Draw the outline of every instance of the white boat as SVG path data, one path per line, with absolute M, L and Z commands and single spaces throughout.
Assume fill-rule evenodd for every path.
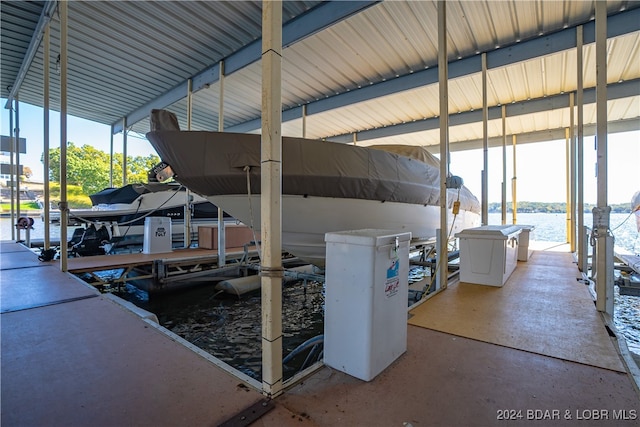
M 90 196 L 93 205 L 92 209 L 80 210 L 76 209 L 70 210 L 68 225 L 79 225 L 68 243 L 71 251 L 80 256 L 109 253 L 115 246 L 142 245 L 144 236 L 144 225 L 146 217 L 168 217 L 172 219 L 172 239 L 177 244 L 184 242 L 184 222 L 186 206 L 189 206 L 191 222 L 190 229 L 193 236 L 197 235 L 198 226 L 217 224 L 218 208 L 203 197 L 196 194 L 191 194 L 179 183 L 163 183 L 151 182 L 130 184 L 119 188 L 108 188 Z M 51 221 L 60 223 L 59 211 L 51 211 Z
M 325 257 L 325 233 L 369 228 L 411 232 L 413 241 L 433 240 L 440 225 L 439 161 L 422 147 L 395 146 L 365 147 L 322 141 L 283 137 L 282 146 L 282 245 L 283 249 L 315 265 L 323 266 Z M 190 190 L 203 196 L 232 216 L 260 232 L 260 168 L 261 136 L 253 134 L 225 133 L 200 131 L 153 130 L 146 135 L 164 162 L 156 168 L 161 179 L 171 175 Z M 448 190 L 447 203 L 451 210 L 457 200 L 460 204 L 459 214 L 449 216 L 451 236 L 463 229 L 478 226 L 480 207 L 478 200 L 465 186 Z M 177 123 L 168 111 L 154 112 L 152 116 L 152 129 L 177 129 Z

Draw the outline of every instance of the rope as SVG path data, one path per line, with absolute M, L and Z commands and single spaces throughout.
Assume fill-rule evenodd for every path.
M 633 215 L 635 211 L 632 211 L 619 225 L 612 229 L 611 228 L 611 232 L 615 231 L 616 230 L 626 223 L 632 215 Z

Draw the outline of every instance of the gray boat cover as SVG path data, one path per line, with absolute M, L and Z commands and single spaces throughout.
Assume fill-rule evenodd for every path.
M 410 156 L 390 152 L 386 149 L 361 147 L 339 143 L 298 138 L 282 137 L 282 193 L 288 195 L 363 199 L 427 205 L 439 205 L 439 161 L 421 147 L 404 147 L 405 153 L 414 152 Z M 228 133 L 201 131 L 155 130 L 146 135 L 164 162 L 168 163 L 176 175 L 175 179 L 193 191 L 204 196 L 238 194 L 247 194 L 247 173 L 245 168 L 249 168 L 251 194 L 260 194 L 261 136 L 256 134 Z M 450 208 L 459 197 L 461 209 L 479 213 L 480 205 L 477 199 L 464 185 L 460 190 L 449 190 L 448 204 Z M 399 146 L 387 146 L 396 151 Z
M 180 184 L 174 183 L 134 183 L 116 188 L 106 188 L 95 194 L 89 195 L 93 206 L 96 206 L 100 204 L 128 204 L 133 202 L 142 194 L 171 190 L 176 191 L 185 189 Z

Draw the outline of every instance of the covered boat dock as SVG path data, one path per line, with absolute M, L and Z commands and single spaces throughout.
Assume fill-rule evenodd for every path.
M 14 243 L 2 246 L 2 424 L 61 424 L 217 425 L 238 417 L 246 425 L 258 407 L 274 408 L 258 420 L 263 425 L 462 425 L 529 424 L 533 418 L 555 425 L 581 420 L 582 425 L 635 425 L 638 417 L 637 369 L 617 358 L 625 352 L 608 320 L 613 311 L 612 251 L 607 194 L 607 134 L 638 129 L 639 71 L 637 67 L 640 3 L 611 1 L 583 2 L 317 2 L 22 2 L 2 1 L 2 95 L 12 112 L 11 136 L 20 141 L 19 103 L 25 102 L 44 107 L 44 151 L 49 150 L 49 109 L 60 109 L 61 156 L 67 141 L 67 114 L 111 125 L 111 151 L 120 132 L 125 160 L 128 135 L 148 132 L 150 109 L 172 108 L 184 129 L 255 132 L 262 127 L 264 206 L 268 211 L 263 251 L 263 377 L 261 385 L 233 371 L 147 319 L 143 320 L 69 276 L 65 246 L 59 266 L 42 264 Z M 282 134 L 354 144 L 403 143 L 428 146 L 440 155 L 440 190 L 445 192 L 450 150 L 483 149 L 483 223 L 487 223 L 489 148 L 503 146 L 502 223 L 506 223 L 507 180 L 506 139 L 519 143 L 566 139 L 568 238 L 582 268 L 587 255 L 583 238 L 583 143 L 585 134 L 597 136 L 598 198 L 594 218 L 598 270 L 595 307 L 569 254 L 533 254 L 529 263 L 500 290 L 482 290 L 459 283 L 446 289 L 446 275 L 440 275 L 442 292 L 411 312 L 407 353 L 373 381 L 365 383 L 326 367 L 288 384 L 282 382 L 279 199 L 279 146 Z M 443 199 L 440 218 L 441 253 L 445 253 L 447 215 Z M 429 316 L 435 301 L 447 308 L 436 320 Z M 69 211 L 65 192 L 61 192 L 62 219 Z M 66 187 L 66 165 L 61 161 L 61 188 Z M 558 307 L 556 301 L 565 301 L 578 311 Z M 513 322 L 516 309 L 525 323 Z M 515 178 L 511 198 L 517 207 Z M 451 312 L 461 314 L 441 323 Z
M 289 386 L 281 396 L 269 401 L 259 391 L 260 384 L 243 382 L 231 368 L 150 320 L 128 310 L 115 298 L 103 295 L 71 275 L 59 271 L 55 262 L 44 263 L 20 244 L 3 242 L 1 260 L 2 406 L 1 425 L 131 425 L 250 425 L 262 426 L 335 425 L 401 426 L 438 425 L 449 426 L 528 425 L 535 420 L 540 425 L 563 425 L 612 426 L 637 425 L 640 414 L 640 393 L 637 388 L 638 368 L 621 358 L 624 348 L 595 309 L 588 287 L 578 280 L 581 276 L 569 252 L 536 250 L 500 288 L 458 283 L 409 312 L 407 352 L 369 383 L 324 366 L 309 377 Z

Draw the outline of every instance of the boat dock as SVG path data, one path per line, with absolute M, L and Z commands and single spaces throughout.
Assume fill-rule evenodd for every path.
M 136 282 L 137 286 L 148 292 L 163 292 L 183 287 L 185 281 L 194 281 L 198 278 L 215 276 L 222 280 L 227 276 L 234 277 L 238 276 L 239 267 L 249 262 L 259 262 L 255 245 L 248 244 L 243 247 L 226 248 L 225 259 L 225 266 L 220 267 L 218 261 L 218 250 L 198 248 L 177 249 L 171 252 L 150 254 L 140 253 L 134 253 L 68 258 L 68 269 L 70 273 L 77 274 L 84 273 L 90 275 L 94 286 L 115 285 L 123 285 L 129 282 Z M 110 277 L 106 279 L 97 273 L 110 270 L 119 270 L 117 277 Z
M 594 306 L 588 287 L 578 280 L 581 276 L 569 252 L 534 251 L 527 262 L 521 262 L 503 288 L 456 283 L 409 312 L 407 352 L 369 383 L 324 366 L 272 400 L 266 400 L 255 385 L 232 373 L 232 369 L 160 326 L 118 304 L 118 299 L 102 294 L 74 276 L 60 271 L 56 262 L 39 262 L 35 254 L 17 243 L 1 243 L 2 406 L 11 410 L 2 412 L 2 426 L 52 425 L 96 426 L 131 425 L 175 426 L 249 425 L 268 426 L 404 426 L 437 425 L 450 426 L 529 425 L 533 419 L 541 425 L 637 426 L 640 414 L 640 394 L 637 387 L 638 367 L 627 363 L 622 345 Z
M 622 265 L 619 269 L 621 270 L 621 281 L 619 284 L 620 295 L 640 296 L 640 256 L 629 254 L 615 253 L 615 257 L 620 261 Z

